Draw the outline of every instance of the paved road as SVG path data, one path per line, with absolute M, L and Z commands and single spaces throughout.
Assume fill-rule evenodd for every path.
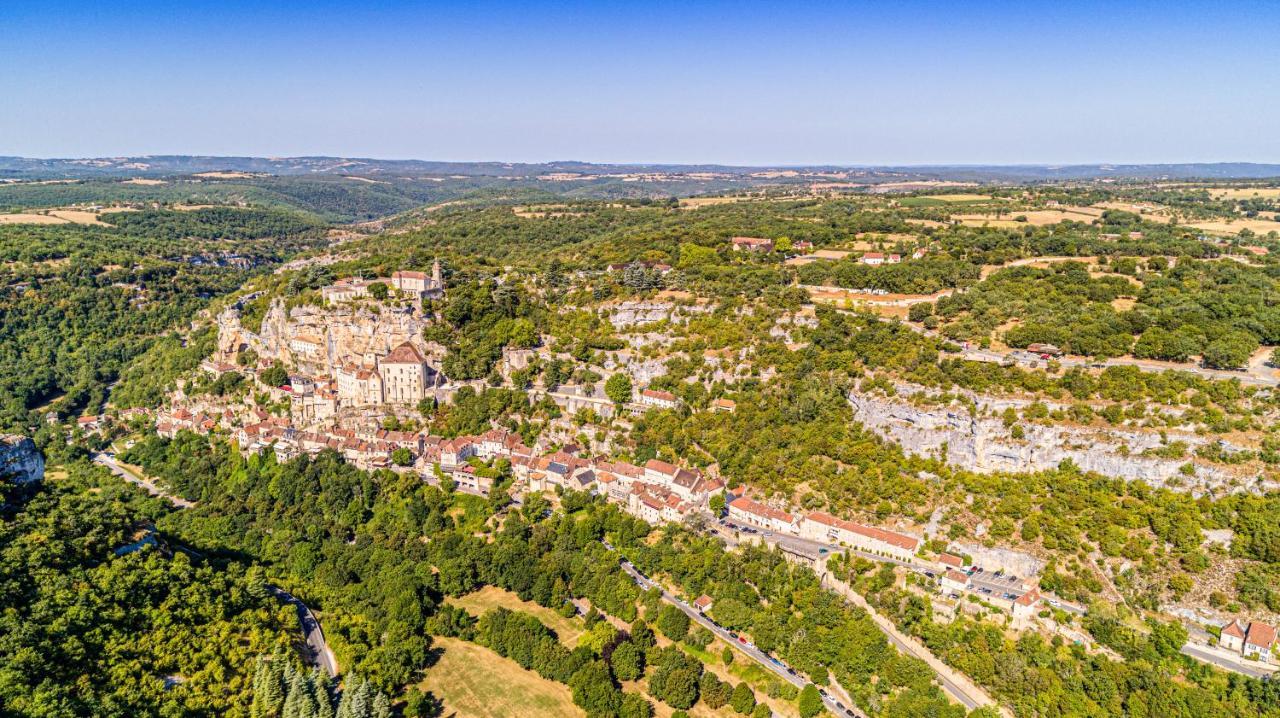
M 111 455 L 99 452 L 92 455 L 91 460 L 106 467 L 114 474 L 129 482 L 142 488 L 152 495 L 166 499 L 176 507 L 184 509 L 195 507 L 196 503 L 170 493 L 147 478 L 138 474 L 115 460 Z
M 749 657 L 768 670 L 800 689 L 811 683 L 797 673 L 793 673 L 786 665 L 753 646 L 735 639 L 729 632 L 701 613 L 650 580 L 641 573 L 627 559 L 621 559 L 621 567 L 637 584 L 640 588 L 646 590 L 652 586 L 657 586 L 661 592 L 663 599 L 680 609 L 693 621 L 707 629 L 723 641 Z M 845 706 L 830 695 L 823 695 L 823 701 L 828 710 L 835 715 L 865 717 L 856 707 Z M 825 694 L 825 689 L 820 688 Z
M 1275 670 L 1265 670 L 1236 659 L 1231 658 L 1197 644 L 1187 643 L 1180 649 L 1183 654 L 1198 660 L 1203 661 L 1224 669 L 1256 678 L 1263 678 L 1275 675 Z
M 300 625 L 308 650 L 307 663 L 319 666 L 331 677 L 337 677 L 339 670 L 333 652 L 327 645 L 319 622 L 310 609 L 303 602 L 284 590 L 270 585 L 267 589 L 278 599 L 293 606 L 297 613 Z

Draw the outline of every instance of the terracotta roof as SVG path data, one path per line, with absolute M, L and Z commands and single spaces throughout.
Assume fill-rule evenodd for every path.
M 1257 622 L 1251 622 L 1249 626 L 1248 635 L 1248 643 L 1269 648 L 1276 642 L 1276 629 L 1268 624 Z
M 660 390 L 646 389 L 642 392 L 643 396 L 670 402 L 676 402 L 676 396 L 669 392 Z
M 1032 590 L 1023 594 L 1016 599 L 1015 598 L 1014 604 L 1022 606 L 1031 606 L 1040 600 L 1040 596 L 1037 591 Z
M 713 405 L 717 407 L 730 408 L 736 408 L 736 402 L 728 399 L 718 398 L 713 401 Z
M 732 243 L 740 245 L 755 246 L 762 246 L 768 244 L 772 244 L 772 240 L 764 238 L 749 237 L 741 236 L 736 236 L 731 238 Z
M 788 523 L 794 522 L 794 517 L 789 513 L 764 505 L 745 497 L 739 497 L 731 501 L 729 505 L 741 511 L 755 515 Z
M 669 463 L 655 459 L 648 460 L 643 468 L 670 476 L 675 476 L 679 471 L 677 467 Z
M 958 568 L 963 565 L 963 558 L 947 553 L 942 553 L 937 558 L 938 562 L 948 566 Z
M 1243 640 L 1246 633 L 1238 621 L 1232 621 L 1227 626 L 1222 629 L 1222 634 L 1242 639 Z
M 425 359 L 417 348 L 410 343 L 406 341 L 393 349 L 382 361 L 383 364 L 420 364 L 425 363 Z
M 830 526 L 845 530 L 898 547 L 914 551 L 919 545 L 919 539 L 874 527 L 866 526 L 843 520 L 822 512 L 809 513 L 808 519 Z
M 862 259 L 883 259 L 884 257 L 883 253 L 875 252 L 868 252 L 862 255 Z
M 417 271 L 397 271 L 392 274 L 393 278 L 425 279 L 429 276 L 425 272 Z
M 945 577 L 950 580 L 963 584 L 967 584 L 970 576 L 950 568 L 945 574 Z
M 705 594 L 698 597 L 692 604 L 697 608 L 702 609 L 712 605 L 713 602 L 711 598 Z

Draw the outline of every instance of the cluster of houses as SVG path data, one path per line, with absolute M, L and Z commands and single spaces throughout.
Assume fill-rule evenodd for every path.
M 756 501 L 745 496 L 739 496 L 728 503 L 728 516 L 730 520 L 780 534 L 787 534 L 813 541 L 843 545 L 872 554 L 909 562 L 914 561 L 922 541 L 915 537 L 840 519 L 823 512 L 813 512 L 801 517 Z
M 402 297 L 421 301 L 425 299 L 437 299 L 443 296 L 444 288 L 440 265 L 437 259 L 433 264 L 431 274 L 419 271 L 396 271 L 390 277 L 366 278 L 345 278 L 321 289 L 321 295 L 326 305 L 332 305 L 372 296 L 370 290 L 373 285 L 380 284 L 396 292 Z

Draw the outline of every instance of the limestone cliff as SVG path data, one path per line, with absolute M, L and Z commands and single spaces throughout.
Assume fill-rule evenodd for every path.
M 16 435 L 0 435 L 0 477 L 19 483 L 29 483 L 41 481 L 44 475 L 45 463 L 42 455 L 30 438 Z
M 1006 408 L 1023 409 L 1032 402 L 1026 400 L 998 398 L 963 392 L 964 402 L 958 399 L 944 404 L 913 402 L 911 396 L 927 394 L 926 388 L 900 383 L 895 397 L 851 391 L 849 398 L 858 421 L 913 454 L 940 457 L 956 467 L 983 473 L 1039 471 L 1055 467 L 1067 459 L 1082 469 L 1125 480 L 1137 480 L 1199 494 L 1209 490 L 1260 490 L 1266 488 L 1218 467 L 1194 463 L 1194 475 L 1182 474 L 1189 458 L 1172 459 L 1140 454 L 1160 448 L 1166 442 L 1159 432 L 1149 430 L 1019 422 L 1023 436 L 1015 439 L 1000 417 Z M 1182 441 L 1192 450 L 1211 439 L 1188 432 L 1167 431 L 1166 439 Z

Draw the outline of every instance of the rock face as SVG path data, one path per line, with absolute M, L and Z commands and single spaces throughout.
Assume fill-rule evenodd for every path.
M 384 307 L 376 313 L 365 307 L 340 306 L 322 307 L 306 305 L 287 310 L 279 299 L 271 305 L 263 319 L 260 332 L 255 334 L 241 324 L 238 310 L 230 309 L 218 316 L 219 351 L 229 355 L 242 347 L 253 349 L 263 359 L 281 362 L 317 376 L 331 375 L 338 366 L 348 363 L 372 365 L 372 358 L 384 356 L 400 344 L 408 342 L 416 346 L 431 364 L 438 366 L 444 348 L 426 344 L 422 338 L 424 329 L 431 320 L 415 309 Z
M 24 484 L 41 481 L 44 475 L 45 463 L 43 457 L 30 438 L 16 435 L 0 435 L 0 478 Z
M 849 398 L 859 421 L 885 438 L 897 442 L 909 453 L 925 456 L 938 456 L 957 467 L 981 473 L 1041 471 L 1055 467 L 1067 459 L 1085 471 L 1198 493 L 1236 483 L 1236 477 L 1216 467 L 1196 464 L 1194 475 L 1183 475 L 1182 468 L 1190 459 L 1141 456 L 1142 452 L 1159 448 L 1165 443 L 1158 432 L 1133 429 L 1112 429 L 1054 424 L 1049 425 L 1020 421 L 1023 438 L 1015 439 L 1000 417 L 1006 408 L 1024 409 L 1033 402 L 1016 399 L 1001 399 L 970 393 L 962 395 L 966 401 L 955 400 L 945 404 L 912 403 L 911 396 L 927 394 L 926 388 L 900 383 L 895 398 L 851 392 Z M 1169 439 L 1182 441 L 1192 450 L 1210 441 L 1196 434 L 1169 431 Z

